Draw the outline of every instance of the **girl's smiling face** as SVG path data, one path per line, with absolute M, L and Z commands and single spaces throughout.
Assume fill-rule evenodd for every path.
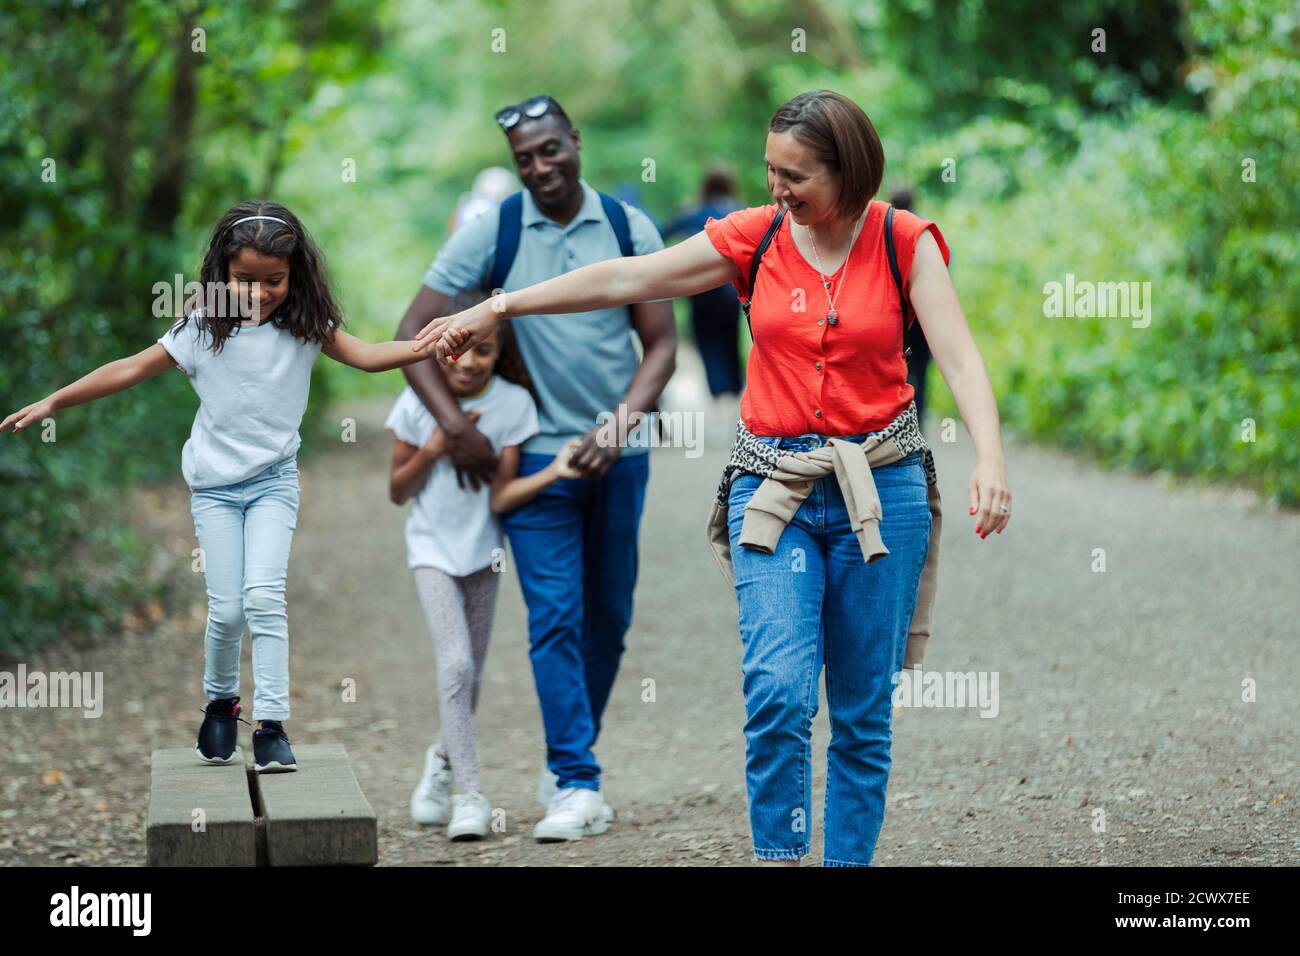
M 284 302 L 288 294 L 290 269 L 288 260 L 281 256 L 266 256 L 249 247 L 245 247 L 229 260 L 227 281 L 237 285 L 241 301 L 245 298 L 258 309 L 257 314 L 260 322 L 266 321 L 278 306 Z M 257 283 L 255 291 L 252 284 Z
M 786 205 L 793 220 L 803 226 L 818 224 L 836 217 L 836 206 L 840 190 L 839 176 L 818 160 L 814 154 L 789 131 L 768 133 L 765 160 L 769 190 L 775 201 Z
M 485 388 L 495 368 L 500 352 L 500 343 L 498 333 L 494 330 L 486 339 L 476 344 L 474 348 L 462 354 L 459 359 L 446 369 L 446 374 L 452 393 L 459 398 L 466 398 L 474 396 Z

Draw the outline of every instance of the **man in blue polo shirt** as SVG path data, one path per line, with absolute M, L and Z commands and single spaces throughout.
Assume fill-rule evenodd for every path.
M 617 671 L 632 613 L 640 519 L 648 475 L 648 447 L 610 445 L 609 415 L 618 422 L 652 410 L 674 369 L 676 336 L 671 300 L 591 312 L 527 317 L 511 324 L 540 400 L 540 433 L 523 445 L 519 475 L 537 472 L 574 436 L 583 440 L 570 461 L 585 477 L 556 482 L 532 502 L 502 517 L 529 612 L 530 653 L 546 736 L 548 769 L 539 793 L 548 811 L 533 831 L 539 841 L 567 840 L 605 831 L 613 814 L 600 791 L 600 767 L 592 751 Z M 506 258 L 518 232 L 513 262 L 499 287 L 511 291 L 626 252 L 642 255 L 664 248 L 659 233 L 643 212 L 621 203 L 612 208 L 580 177 L 580 136 L 558 104 L 547 95 L 497 112 L 524 187 L 513 230 L 507 213 L 488 212 L 467 222 L 444 244 L 398 328 L 397 339 L 409 339 L 443 311 L 447 299 L 465 288 L 490 288 L 500 237 Z M 496 461 L 490 444 L 461 411 L 433 360 L 404 368 L 408 382 L 445 431 L 459 480 L 490 481 Z M 643 348 L 640 360 L 631 337 L 634 330 Z

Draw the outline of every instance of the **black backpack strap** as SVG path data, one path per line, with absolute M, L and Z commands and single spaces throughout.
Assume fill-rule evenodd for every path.
M 742 300 L 742 307 L 745 313 L 750 333 L 751 342 L 753 341 L 752 324 L 750 317 L 750 309 L 759 268 L 764 253 L 773 240 L 783 221 L 786 212 L 786 208 L 783 204 L 774 217 L 756 249 L 751 261 L 748 289 L 750 294 Z
M 518 252 L 522 228 L 522 192 L 518 192 L 508 197 L 500 204 L 497 243 L 487 291 L 491 294 L 498 289 L 502 289 Z
M 902 318 L 903 333 L 905 338 L 909 320 L 909 308 L 897 259 L 894 239 L 893 222 L 895 209 L 891 204 L 886 213 L 884 227 L 887 256 L 890 270 L 897 290 Z M 911 347 L 904 347 L 903 352 L 905 359 L 909 358 L 911 353 Z

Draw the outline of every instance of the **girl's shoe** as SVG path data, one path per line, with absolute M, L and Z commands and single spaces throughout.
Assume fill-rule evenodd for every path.
M 461 840 L 477 840 L 487 836 L 491 815 L 491 807 L 486 798 L 479 792 L 466 794 L 458 793 L 451 797 L 452 809 L 451 820 L 447 832 L 448 838 L 454 841 Z
M 453 778 L 448 762 L 436 753 L 436 745 L 431 745 L 427 751 L 423 775 L 410 799 L 410 816 L 414 822 L 425 825 L 448 823 Z
M 253 733 L 254 761 L 254 770 L 259 773 L 296 771 L 297 767 L 281 722 L 277 720 L 262 720 L 262 729 L 255 729 Z
M 198 733 L 196 754 L 204 763 L 226 765 L 235 762 L 241 757 L 237 742 L 239 714 L 241 709 L 239 702 L 240 697 L 211 700 L 204 711 L 205 716 Z

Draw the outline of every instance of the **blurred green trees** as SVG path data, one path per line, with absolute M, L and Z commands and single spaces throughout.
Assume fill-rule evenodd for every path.
M 1300 503 L 1300 350 L 1296 342 L 1300 23 L 1294 4 L 1279 0 L 1035 3 L 1030 0 L 570 0 L 566 2 L 293 0 L 265 3 L 0 1 L 0 397 L 5 414 L 111 358 L 147 347 L 166 325 L 151 314 L 152 284 L 194 271 L 211 223 L 234 201 L 261 194 L 293 207 L 324 248 L 351 327 L 369 338 L 389 337 L 439 244 L 456 198 L 483 166 L 511 162 L 491 113 L 538 91 L 555 94 L 582 130 L 584 176 L 601 190 L 630 182 L 661 219 L 693 196 L 704 168 L 722 158 L 736 168 L 746 202 L 766 203 L 762 147 L 771 111 L 797 92 L 828 86 L 858 100 L 879 128 L 888 156 L 885 187 L 916 186 L 918 211 L 938 221 L 954 251 L 953 276 L 991 374 L 1007 428 L 1130 466 L 1248 482 L 1283 503 Z M 110 632 L 123 608 L 139 597 L 145 548 L 124 530 L 119 491 L 143 480 L 174 480 L 195 399 L 179 373 L 59 418 L 57 443 L 44 445 L 37 434 L 0 437 L 0 651 L 29 647 L 62 634 Z M 1136 329 L 1126 318 L 1055 319 L 1044 316 L 1044 285 L 1070 274 L 1092 281 L 1151 282 L 1152 324 Z M 367 376 L 321 361 L 310 414 L 320 417 L 328 397 L 398 390 L 401 373 Z M 935 371 L 934 410 L 956 413 Z

